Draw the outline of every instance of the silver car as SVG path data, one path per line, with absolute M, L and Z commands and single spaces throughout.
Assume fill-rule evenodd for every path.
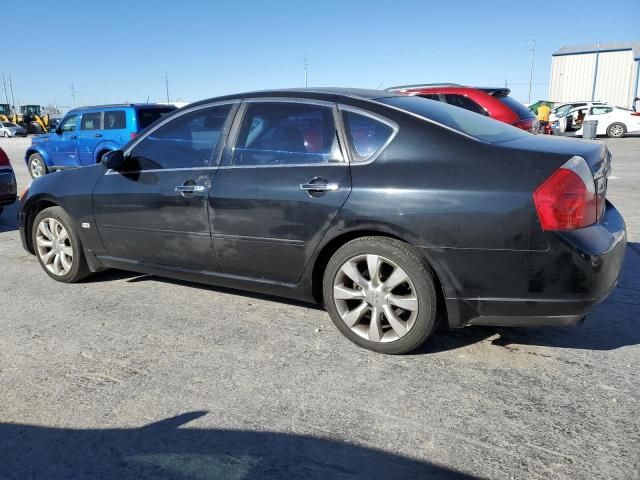
M 4 137 L 6 138 L 10 137 L 21 136 L 25 137 L 28 133 L 26 129 L 14 123 L 10 122 L 0 122 L 0 137 Z

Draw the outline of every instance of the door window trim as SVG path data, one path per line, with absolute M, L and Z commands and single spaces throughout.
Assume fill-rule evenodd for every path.
M 190 108 L 188 107 L 178 113 L 166 116 L 157 124 L 138 138 L 138 137 L 123 151 L 124 157 L 128 156 L 135 147 L 154 132 L 169 122 L 181 116 L 195 112 L 203 109 L 227 105 L 232 105 L 229 113 L 219 137 L 217 146 L 212 153 L 208 166 L 202 167 L 187 167 L 164 169 L 128 170 L 125 172 L 114 171 L 110 168 L 104 175 L 110 175 L 123 173 L 130 174 L 152 172 L 161 172 L 191 170 L 216 170 L 221 156 L 225 149 L 224 147 L 228 138 L 228 134 L 235 121 L 238 111 L 238 107 L 241 103 L 241 99 L 219 101 L 195 106 Z
M 397 123 L 383 116 L 373 112 L 353 106 L 340 104 L 338 108 L 340 112 L 348 112 L 367 117 L 377 121 L 386 125 L 392 129 L 392 133 L 384 143 L 365 161 L 360 161 L 350 162 L 351 167 L 370 164 L 378 158 L 395 138 L 399 131 L 399 127 Z M 355 148 L 352 143 L 347 140 L 347 143 L 350 155 L 353 156 L 351 150 L 351 149 Z M 343 124 L 343 128 L 347 128 Z
M 350 164 L 350 153 L 346 141 L 346 136 L 341 121 L 337 103 L 327 101 L 294 97 L 253 97 L 244 99 L 236 115 L 228 136 L 228 141 L 219 160 L 218 168 L 226 170 L 233 169 L 279 168 L 296 167 L 316 167 L 320 166 L 325 167 L 348 167 Z M 251 103 L 289 103 L 320 106 L 331 108 L 338 139 L 339 145 L 344 162 L 285 164 L 263 165 L 221 165 L 227 158 L 230 162 L 233 156 L 242 124 L 244 120 L 248 107 Z

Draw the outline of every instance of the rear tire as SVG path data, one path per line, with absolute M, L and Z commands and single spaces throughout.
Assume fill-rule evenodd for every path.
M 41 155 L 37 153 L 33 153 L 33 154 L 29 156 L 28 163 L 28 168 L 31 178 L 35 179 L 45 175 L 48 173 L 48 169 Z
M 611 138 L 621 138 L 625 135 L 627 130 L 625 125 L 622 123 L 612 123 L 607 129 L 607 136 Z
M 75 283 L 85 278 L 91 274 L 87 264 L 80 240 L 74 227 L 74 223 L 67 213 L 60 207 L 50 207 L 40 212 L 34 220 L 32 234 L 32 241 L 37 259 L 45 272 L 53 279 L 65 283 Z
M 400 354 L 409 352 L 421 346 L 433 332 L 437 323 L 437 301 L 433 273 L 417 250 L 404 242 L 386 237 L 362 237 L 349 242 L 340 248 L 331 258 L 326 267 L 323 280 L 323 294 L 327 311 L 339 331 L 355 344 L 373 351 L 386 354 Z

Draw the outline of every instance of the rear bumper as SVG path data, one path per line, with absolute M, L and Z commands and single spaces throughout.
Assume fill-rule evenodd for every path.
M 549 248 L 545 251 L 495 251 L 477 250 L 461 252 L 462 258 L 452 262 L 447 262 L 448 272 L 454 283 L 445 287 L 445 293 L 450 325 L 455 328 L 470 325 L 532 326 L 559 325 L 573 325 L 579 323 L 593 307 L 604 300 L 616 286 L 622 266 L 626 248 L 626 230 L 623 218 L 611 203 L 608 203 L 604 218 L 599 223 L 583 229 L 564 232 L 548 232 Z M 458 295 L 448 295 L 453 289 Z

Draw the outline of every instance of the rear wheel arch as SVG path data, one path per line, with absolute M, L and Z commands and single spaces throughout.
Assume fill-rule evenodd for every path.
M 324 302 L 323 293 L 323 279 L 325 270 L 330 259 L 342 246 L 353 240 L 364 237 L 380 237 L 398 240 L 412 247 L 417 251 L 424 262 L 431 272 L 436 286 L 436 291 L 438 308 L 442 309 L 439 313 L 442 319 L 447 319 L 446 310 L 444 289 L 437 271 L 433 266 L 433 262 L 425 256 L 423 252 L 405 239 L 398 236 L 382 230 L 359 230 L 347 232 L 335 237 L 325 244 L 315 258 L 311 276 L 311 286 L 313 297 L 320 305 Z

